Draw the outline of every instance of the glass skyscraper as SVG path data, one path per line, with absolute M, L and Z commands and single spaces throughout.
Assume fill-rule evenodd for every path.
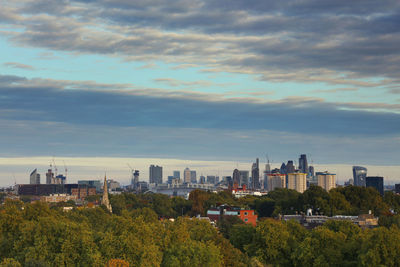
M 361 186 L 365 187 L 366 185 L 367 168 L 359 166 L 353 166 L 353 173 L 354 185 L 357 186 Z

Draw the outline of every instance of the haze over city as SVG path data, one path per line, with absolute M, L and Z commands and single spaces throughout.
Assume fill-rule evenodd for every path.
M 236 165 L 248 169 L 257 156 L 262 160 L 267 153 L 276 167 L 286 160 L 296 160 L 303 152 L 325 171 L 336 172 L 339 182 L 351 178 L 351 165 L 367 166 L 370 174 L 385 176 L 385 183 L 399 182 L 400 138 L 400 62 L 398 1 L 312 1 L 180 1 L 174 2 L 152 1 L 63 1 L 1 1 L 0 20 L 0 146 L 0 186 L 25 182 L 33 168 L 40 168 L 43 174 L 53 156 L 70 166 L 72 179 L 99 178 L 106 170 L 122 181 L 130 177 L 127 162 L 140 169 L 145 177 L 149 164 L 159 164 L 170 170 L 188 167 L 210 174 L 231 175 Z

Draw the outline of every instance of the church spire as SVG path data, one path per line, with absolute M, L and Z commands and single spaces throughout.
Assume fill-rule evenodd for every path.
M 105 174 L 104 181 L 103 190 L 103 194 L 101 204 L 106 206 L 107 209 L 111 212 L 112 212 L 112 208 L 109 202 L 108 193 L 108 189 L 106 176 Z

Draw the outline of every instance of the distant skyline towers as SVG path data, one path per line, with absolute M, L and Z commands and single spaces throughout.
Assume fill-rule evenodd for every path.
M 383 197 L 384 193 L 384 178 L 379 176 L 372 176 L 370 177 L 366 177 L 366 187 L 372 187 L 376 189 Z
M 30 184 L 40 184 L 40 175 L 41 174 L 37 173 L 37 169 L 34 169 L 30 175 Z
M 241 185 L 240 175 L 240 171 L 238 169 L 234 169 L 232 178 L 233 180 L 233 184 L 237 184 L 238 186 Z
M 197 177 L 196 172 L 195 170 L 191 170 L 190 173 L 190 182 L 193 183 L 197 183 Z
M 46 174 L 46 184 L 53 184 L 55 183 L 54 174 L 52 171 L 52 169 L 48 169 L 48 172 Z
M 208 185 L 209 184 L 215 184 L 216 182 L 216 176 L 210 175 L 206 177 Z
M 288 189 L 292 189 L 302 193 L 307 189 L 306 174 L 304 173 L 289 173 L 287 174 L 288 178 Z
M 157 165 L 150 165 L 149 170 L 149 183 L 162 184 L 162 167 Z
M 322 187 L 323 188 L 327 191 L 331 190 L 331 189 L 336 187 L 336 174 L 333 174 L 326 171 L 327 172 L 317 172 L 316 174 L 318 182 L 318 186 Z
M 206 179 L 205 176 L 201 175 L 199 179 L 199 183 L 201 184 L 205 184 L 206 183 Z
M 186 183 L 190 183 L 191 181 L 191 172 L 189 168 L 185 168 L 184 171 L 183 175 L 184 177 L 184 181 L 182 182 Z
M 131 182 L 131 184 L 135 190 L 137 188 L 139 181 L 139 170 L 135 170 L 132 175 L 133 175 Z
M 173 173 L 173 177 L 176 179 L 180 179 L 180 171 L 178 170 L 174 170 Z
M 315 176 L 314 166 L 313 168 L 313 166 L 309 166 L 309 174 L 311 177 Z
M 101 203 L 102 205 L 106 206 L 106 208 L 110 211 L 108 212 L 112 212 L 112 208 L 110 202 L 109 203 L 108 193 L 108 189 L 106 175 L 104 178 L 103 189 L 103 193 Z
M 245 185 L 248 187 L 249 185 L 249 171 L 241 170 L 239 170 L 240 176 L 240 186 Z
M 288 160 L 287 164 L 286 165 L 286 172 L 287 174 L 292 173 L 296 172 L 295 171 L 295 166 L 292 160 Z
M 252 189 L 259 189 L 260 187 L 260 183 L 259 166 L 259 160 L 260 159 L 256 158 L 256 162 L 252 164 Z
M 266 189 L 269 191 L 272 191 L 276 189 L 277 188 L 285 188 L 286 186 L 286 175 L 284 174 L 277 173 L 273 174 L 271 173 L 267 175 L 267 185 Z
M 301 154 L 299 160 L 299 171 L 302 173 L 306 173 L 308 177 L 309 175 L 309 169 L 308 165 L 307 158 L 306 154 Z
M 353 166 L 353 175 L 354 185 L 357 186 L 364 186 L 365 188 L 366 184 L 367 168 L 360 166 Z

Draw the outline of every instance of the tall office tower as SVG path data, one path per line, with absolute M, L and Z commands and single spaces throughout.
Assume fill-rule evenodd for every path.
M 259 160 L 260 159 L 256 158 L 256 162 L 252 164 L 252 188 L 253 190 L 258 189 L 260 188 L 260 184 L 259 169 Z
M 307 160 L 306 154 L 301 154 L 299 160 L 299 171 L 302 173 L 306 173 L 308 177 L 309 172 L 309 168 Z
M 172 184 L 172 182 L 174 179 L 174 177 L 172 176 L 168 176 L 167 179 L 168 179 L 167 182 L 168 184 Z
M 283 163 L 282 164 L 280 168 L 280 173 L 283 174 L 287 174 L 286 165 L 287 164 Z
M 201 184 L 205 184 L 206 183 L 206 179 L 205 176 L 201 175 L 199 179 L 199 183 Z
M 366 181 L 365 179 L 367 175 L 367 168 L 359 166 L 353 166 L 353 173 L 354 185 L 357 186 L 366 186 Z
M 233 180 L 233 184 L 236 184 L 238 187 L 241 183 L 240 178 L 240 171 L 238 169 L 234 169 L 232 178 Z
M 287 175 L 278 173 L 272 174 L 273 173 L 269 174 L 268 173 L 267 184 L 268 184 L 267 189 L 268 191 L 272 191 L 276 189 L 277 188 L 285 188 L 286 182 L 286 176 Z
M 216 182 L 216 176 L 207 176 L 206 180 L 207 178 L 207 183 L 210 184 L 215 184 Z
M 191 177 L 190 182 L 193 183 L 197 183 L 197 178 L 196 171 L 190 171 L 190 175 Z
M 311 177 L 315 176 L 314 171 L 314 167 L 313 166 L 309 166 L 309 170 L 308 173 L 309 173 Z
M 218 184 L 220 179 L 219 176 L 216 176 L 215 181 L 216 184 Z
M 323 188 L 327 191 L 331 190 L 331 189 L 336 187 L 336 174 L 334 174 L 328 173 L 327 171 L 325 172 L 317 172 L 316 174 L 318 182 L 318 186 L 322 187 Z
M 293 189 L 301 193 L 303 193 L 306 189 L 306 174 L 304 173 L 289 173 L 287 174 L 288 178 L 288 189 Z
M 48 169 L 48 172 L 46 174 L 46 184 L 54 184 L 55 181 L 54 176 L 54 172 L 53 174 L 52 169 Z
M 240 175 L 240 184 L 241 186 L 246 185 L 247 188 L 249 185 L 249 171 L 245 171 L 241 170 L 243 171 L 239 171 Z
M 289 160 L 286 166 L 286 170 L 287 174 L 292 173 L 296 172 L 295 171 L 295 167 L 292 160 Z
M 150 165 L 149 170 L 149 183 L 162 184 L 162 167 L 160 166 Z
M 131 182 L 133 186 L 133 188 L 137 189 L 136 188 L 138 187 L 139 179 L 139 170 L 135 170 L 133 174 L 133 178 Z
M 374 187 L 383 197 L 384 193 L 384 179 L 383 177 L 373 176 L 369 177 L 366 177 L 366 187 Z
M 183 176 L 184 174 L 184 183 L 190 183 L 191 179 L 191 172 L 189 168 L 185 168 L 184 171 Z
M 35 169 L 35 171 L 34 169 L 30 175 L 30 184 L 40 184 L 40 174 L 37 173 L 37 169 Z
M 174 170 L 173 173 L 173 177 L 176 179 L 180 179 L 180 171 L 176 170 Z
M 269 163 L 269 159 L 267 163 L 265 166 L 264 174 L 263 179 L 263 189 L 267 189 L 268 187 L 268 174 L 272 173 L 271 172 L 271 167 Z

